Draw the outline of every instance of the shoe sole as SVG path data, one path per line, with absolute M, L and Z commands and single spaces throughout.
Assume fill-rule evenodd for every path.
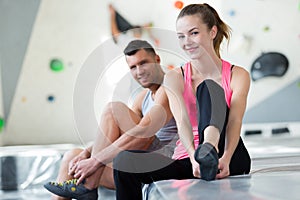
M 45 188 L 49 191 L 54 194 L 62 197 L 69 198 L 81 200 L 97 200 L 98 198 L 98 194 L 96 195 L 93 193 L 78 195 L 80 194 L 74 195 L 74 193 L 72 193 L 66 190 L 64 190 L 60 188 L 55 187 L 55 189 L 51 187 L 48 187 L 48 185 L 44 185 Z
M 194 155 L 195 159 L 200 165 L 201 179 L 203 179 L 207 181 L 210 181 L 215 180 L 218 170 L 218 155 L 215 149 L 212 145 L 208 143 L 204 143 L 204 144 L 199 145 Z

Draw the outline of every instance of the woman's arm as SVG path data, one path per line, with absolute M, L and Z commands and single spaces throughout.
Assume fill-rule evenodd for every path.
M 195 160 L 194 159 L 194 154 L 195 150 L 194 143 L 194 137 L 192 132 L 192 128 L 183 97 L 184 85 L 184 81 L 182 75 L 180 71 L 172 70 L 165 75 L 164 82 L 164 87 L 166 91 L 169 101 L 170 108 L 172 112 L 176 122 L 179 136 L 181 141 L 186 149 L 191 159 Z
M 226 163 L 224 164 L 228 166 L 228 169 L 222 171 L 222 168 L 220 174 L 218 174 L 217 178 L 223 178 L 229 175 L 229 165 L 230 161 L 239 141 L 243 117 L 246 109 L 247 99 L 248 94 L 250 85 L 250 80 L 249 73 L 244 69 L 240 67 L 236 66 L 232 69 L 231 88 L 233 92 L 232 95 L 229 115 L 228 122 L 226 129 L 226 138 L 224 154 L 220 160 L 220 164 Z

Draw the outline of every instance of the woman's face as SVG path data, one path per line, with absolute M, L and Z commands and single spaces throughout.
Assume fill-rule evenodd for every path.
M 210 50 L 213 46 L 213 38 L 211 33 L 212 32 L 208 30 L 207 25 L 202 22 L 201 18 L 197 15 L 189 15 L 179 18 L 177 21 L 176 27 L 177 31 L 177 34 L 180 46 L 187 54 L 192 60 L 195 59 L 199 59 L 203 53 L 205 51 L 206 51 Z

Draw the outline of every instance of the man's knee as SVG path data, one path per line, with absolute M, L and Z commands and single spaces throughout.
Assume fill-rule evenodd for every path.
M 124 108 L 128 108 L 129 107 L 125 104 L 121 102 L 111 102 L 107 104 L 104 109 L 102 115 L 102 119 L 108 120 L 113 119 L 111 120 L 115 120 L 120 113 L 120 112 L 124 110 Z
M 106 113 L 112 113 L 117 112 L 115 111 L 123 108 L 128 108 L 128 106 L 122 102 L 116 101 L 114 102 L 110 102 L 105 106 L 104 111 Z
M 64 153 L 62 161 L 64 162 L 68 162 L 74 158 L 76 156 L 80 154 L 83 150 L 84 149 L 76 148 L 71 150 L 70 150 Z

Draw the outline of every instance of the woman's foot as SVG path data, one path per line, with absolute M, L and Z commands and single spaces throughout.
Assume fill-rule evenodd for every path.
M 209 143 L 203 143 L 205 144 L 200 144 L 196 150 L 194 156 L 195 160 L 200 164 L 200 168 L 201 178 L 207 181 L 215 180 L 217 172 L 218 172 L 218 155 L 216 150 L 214 146 Z

